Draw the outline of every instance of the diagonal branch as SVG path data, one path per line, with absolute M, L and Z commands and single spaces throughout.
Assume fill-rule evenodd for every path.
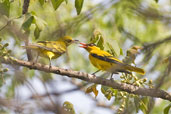
M 171 36 L 167 37 L 165 39 L 159 40 L 155 42 L 147 44 L 144 44 L 144 46 L 143 50 L 146 50 L 150 48 L 154 48 L 159 45 L 165 43 L 171 42 Z
M 171 94 L 168 93 L 162 90 L 157 89 L 145 88 L 137 87 L 129 84 L 117 82 L 112 80 L 105 79 L 103 78 L 97 77 L 94 75 L 89 74 L 87 73 L 76 71 L 71 70 L 69 69 L 65 69 L 57 67 L 51 67 L 51 69 L 50 70 L 48 65 L 43 65 L 39 63 L 37 63 L 33 65 L 32 62 L 25 61 L 12 58 L 13 57 L 4 57 L 6 58 L 1 58 L 0 61 L 5 64 L 17 65 L 26 67 L 32 69 L 38 70 L 51 73 L 58 74 L 62 76 L 67 76 L 67 77 L 80 79 L 89 82 L 99 84 L 123 91 L 134 94 L 139 95 L 145 96 L 149 96 L 153 97 L 160 98 L 171 101 Z

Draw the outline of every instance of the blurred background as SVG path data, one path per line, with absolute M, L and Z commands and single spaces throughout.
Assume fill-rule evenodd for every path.
M 10 55 L 15 58 L 27 61 L 27 57 L 26 50 L 21 47 L 25 45 L 26 42 L 34 43 L 38 41 L 53 41 L 65 35 L 68 35 L 82 42 L 89 43 L 94 34 L 98 31 L 102 35 L 104 50 L 113 49 L 116 57 L 122 60 L 127 56 L 127 50 L 136 45 L 142 47 L 140 52 L 136 56 L 135 62 L 136 66 L 146 69 L 146 75 L 138 78 L 147 78 L 147 80 L 152 80 L 154 87 L 162 89 L 168 92 L 171 92 L 170 84 L 171 82 L 170 68 L 171 62 L 170 58 L 171 52 L 171 2 L 170 0 L 84 0 L 81 12 L 79 15 L 75 7 L 75 0 L 64 0 L 56 10 L 52 1 L 54 0 L 30 0 L 28 11 L 29 12 L 22 16 L 23 0 L 0 0 L 0 36 L 2 45 L 7 43 L 10 45 L 6 48 L 11 51 Z M 91 86 L 92 84 L 77 79 L 73 79 L 66 77 L 18 66 L 2 64 L 0 62 L 0 69 L 8 68 L 7 72 L 1 74 L 2 79 L 0 81 L 0 113 L 17 113 L 26 114 L 30 113 L 49 114 L 58 113 L 64 102 L 68 101 L 66 104 L 73 108 L 76 114 L 110 114 L 119 113 L 118 109 L 123 102 L 117 101 L 115 96 L 108 100 L 101 91 L 101 85 L 97 85 L 97 89 L 99 93 L 97 97 L 92 93 L 85 93 L 87 87 Z M 89 73 L 93 73 L 97 70 L 90 62 L 88 59 L 88 54 L 85 50 L 78 47 L 78 44 L 74 44 L 68 47 L 67 53 L 52 61 L 52 66 L 55 66 Z M 169 101 L 153 98 L 149 98 L 145 108 L 147 113 L 156 114 L 160 114 L 169 103 Z M 130 106 L 125 107 L 122 113 L 127 114 L 135 113 L 142 114 L 145 112 L 140 108 L 135 108 L 134 104 L 129 104 Z M 48 64 L 48 59 L 40 57 L 38 61 L 43 64 Z M 120 81 L 120 75 L 114 76 L 117 81 Z M 103 74 L 103 72 L 96 74 L 99 75 Z M 34 17 L 33 21 L 30 17 Z M 25 26 L 22 25 L 26 22 Z

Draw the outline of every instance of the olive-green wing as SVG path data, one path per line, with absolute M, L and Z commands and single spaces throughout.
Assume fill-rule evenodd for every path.
M 53 48 L 46 47 L 45 45 L 37 44 L 31 44 L 27 46 L 22 46 L 25 48 L 34 49 L 38 50 L 41 49 L 53 52 L 57 54 L 61 54 L 65 53 L 65 50 L 63 49 L 58 48 L 58 49 L 51 47 Z

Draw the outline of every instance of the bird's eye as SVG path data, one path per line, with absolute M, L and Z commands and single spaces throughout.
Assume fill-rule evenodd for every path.
M 91 46 L 95 46 L 95 44 L 91 43 L 92 44 L 88 44 Z
M 68 43 L 72 42 L 72 40 L 67 40 Z

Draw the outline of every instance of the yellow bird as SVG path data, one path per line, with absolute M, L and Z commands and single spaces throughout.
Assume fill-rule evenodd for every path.
M 73 43 L 77 43 L 79 41 L 77 40 L 73 40 L 72 37 L 68 36 L 65 36 L 60 38 L 56 41 L 40 41 L 35 44 L 30 44 L 27 46 L 22 46 L 25 48 L 31 49 L 37 52 L 38 56 L 37 55 L 36 61 L 36 63 L 39 56 L 43 57 L 48 58 L 50 63 L 49 62 L 49 67 L 51 67 L 51 59 L 55 59 L 57 58 L 66 52 L 68 46 Z
M 90 43 L 91 44 L 80 43 L 82 48 L 86 49 L 89 53 L 89 58 L 91 62 L 95 67 L 99 69 L 99 70 L 112 72 L 112 74 L 115 73 L 122 72 L 131 74 L 129 73 L 134 72 L 144 75 L 145 73 L 145 71 L 143 69 L 139 68 L 126 64 L 119 60 L 115 58 L 111 54 L 107 52 L 102 50 L 99 48 L 94 44 Z

